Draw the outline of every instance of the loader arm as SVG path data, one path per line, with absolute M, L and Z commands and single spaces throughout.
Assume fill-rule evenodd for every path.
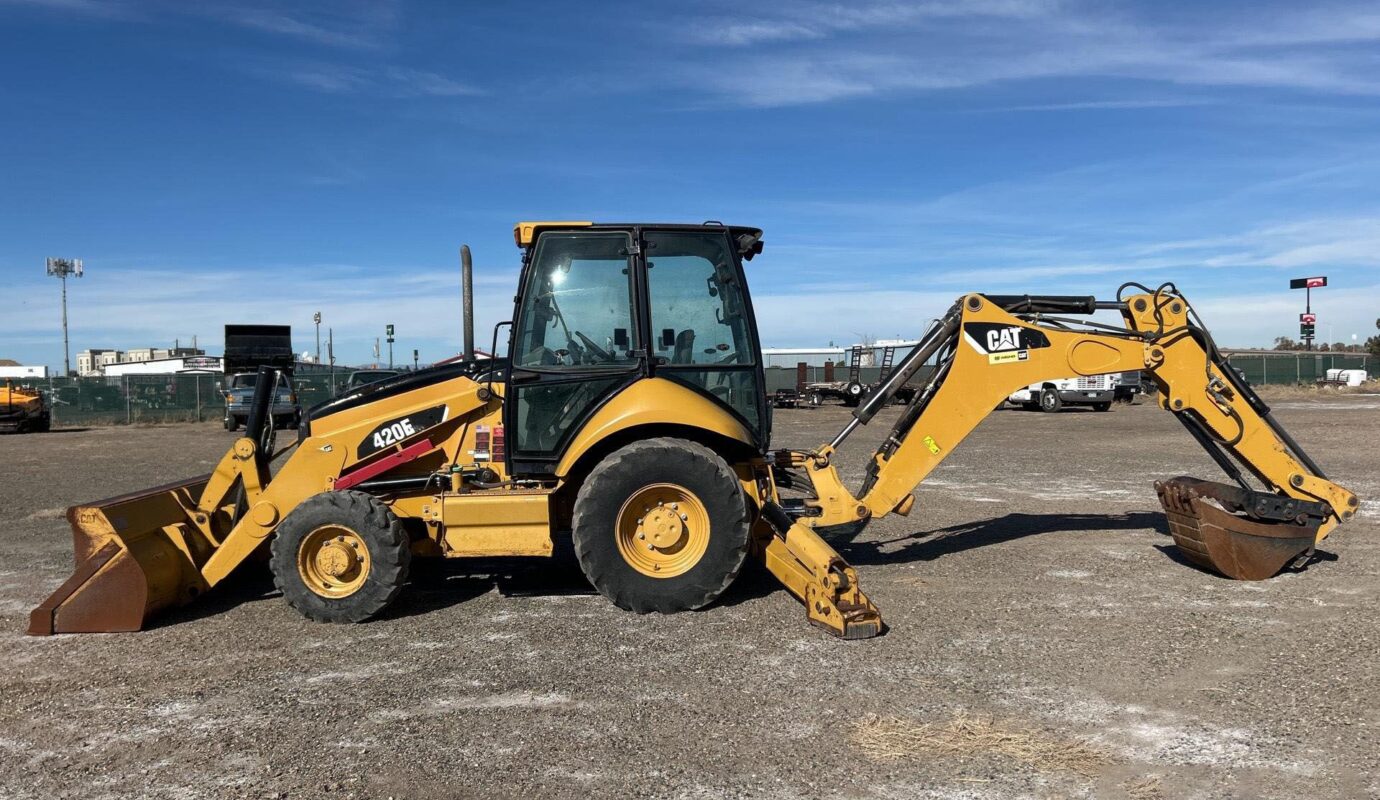
M 1182 296 L 1168 284 L 1154 291 L 1102 303 L 1090 297 L 964 296 L 933 327 L 883 384 L 854 411 L 854 418 L 832 442 L 813 451 L 783 451 L 774 455 L 779 468 L 803 467 L 812 485 L 814 496 L 785 509 L 794 521 L 773 524 L 779 550 L 789 550 L 820 574 L 838 574 L 853 594 L 838 600 L 853 608 L 871 606 L 856 588 L 856 575 L 813 531 L 911 511 L 914 490 L 1001 401 L 1020 388 L 1049 380 L 1130 371 L 1148 371 L 1159 388 L 1161 406 L 1175 415 L 1229 477 L 1231 485 L 1181 477 L 1155 483 L 1177 545 L 1189 560 L 1233 578 L 1256 580 L 1271 577 L 1292 560 L 1312 553 L 1314 545 L 1354 514 L 1360 503 L 1355 495 L 1330 481 L 1271 415 L 1268 407 L 1228 366 Z M 855 494 L 843 485 L 832 459 L 836 449 L 859 426 L 865 424 L 931 359 L 933 367 L 870 462 L 860 491 Z M 1120 311 L 1121 327 L 1067 317 L 1101 310 Z M 814 598 L 803 596 L 815 622 Z M 767 559 L 768 567 L 786 582 L 786 576 Z M 811 546 L 790 546 L 792 537 Z M 844 636 L 848 629 L 824 624 Z

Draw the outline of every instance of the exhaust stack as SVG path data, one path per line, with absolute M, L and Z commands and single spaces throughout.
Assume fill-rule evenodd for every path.
M 462 270 L 462 288 L 464 360 L 471 361 L 475 360 L 474 345 L 473 291 L 472 278 L 472 260 L 470 248 L 466 245 L 462 245 L 460 253 Z

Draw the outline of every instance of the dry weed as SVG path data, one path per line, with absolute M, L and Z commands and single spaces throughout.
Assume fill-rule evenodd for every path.
M 1360 386 L 1322 386 L 1311 384 L 1272 384 L 1253 386 L 1253 390 L 1263 398 L 1272 400 L 1305 399 L 1323 400 L 1340 395 L 1365 394 L 1380 394 L 1380 382 L 1370 381 Z
M 1130 800 L 1161 800 L 1163 794 L 1159 776 L 1150 775 L 1122 784 Z
M 1088 777 L 1109 760 L 1106 754 L 1079 740 L 1057 738 L 1040 732 L 1005 726 L 990 719 L 960 715 L 944 723 L 919 723 L 897 717 L 870 717 L 857 723 L 853 735 L 854 744 L 868 757 L 875 760 L 890 760 L 916 755 L 949 756 L 998 755 L 1020 762 L 1042 772 L 1068 771 Z

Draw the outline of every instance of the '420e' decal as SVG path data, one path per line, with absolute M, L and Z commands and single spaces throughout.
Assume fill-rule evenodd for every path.
M 392 446 L 417 433 L 440 424 L 446 420 L 448 408 L 443 404 L 381 423 L 359 444 L 357 456 L 361 459 Z

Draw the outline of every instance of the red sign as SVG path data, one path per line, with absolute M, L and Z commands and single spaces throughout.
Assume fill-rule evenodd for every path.
M 1326 276 L 1311 277 L 1295 279 L 1291 279 L 1290 284 L 1290 289 L 1307 288 L 1305 289 L 1327 287 L 1327 280 Z
M 1326 277 L 1312 277 L 1306 279 L 1306 288 L 1315 288 L 1327 286 L 1327 281 Z
M 1316 324 L 1316 314 L 1310 313 L 1301 313 L 1299 316 L 1300 323 L 1305 324 Z

